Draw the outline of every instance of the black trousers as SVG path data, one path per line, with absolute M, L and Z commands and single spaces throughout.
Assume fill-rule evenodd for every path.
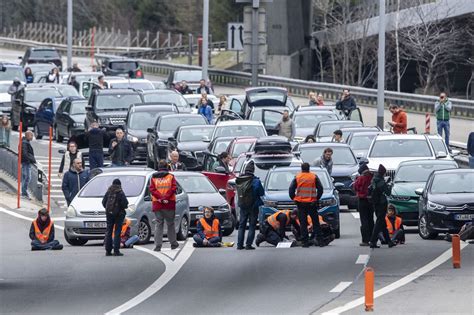
M 121 237 L 120 239 L 121 230 L 125 216 L 125 213 L 121 213 L 117 216 L 109 215 L 106 216 L 107 223 L 107 227 L 105 239 L 105 244 L 106 252 L 111 252 L 113 248 L 115 253 L 120 252 L 120 245 Z M 113 246 L 112 243 L 112 233 L 115 226 L 115 231 L 113 241 Z
M 272 245 L 277 246 L 279 242 L 283 241 L 283 238 L 274 230 L 272 226 L 271 226 L 266 222 L 265 221 L 262 225 L 261 230 L 261 235 L 263 235 L 263 240 Z
M 309 241 L 307 225 L 308 227 L 307 216 L 309 215 L 313 222 L 313 233 L 312 238 L 316 237 L 319 239 L 321 235 L 319 220 L 318 214 L 317 203 L 297 203 L 298 213 L 298 218 L 300 222 L 301 241 L 304 243 Z
M 360 230 L 361 230 L 362 242 L 369 243 L 374 227 L 374 209 L 372 203 L 366 198 L 358 198 L 358 210 L 360 218 L 361 225 Z
M 382 203 L 384 204 L 374 204 L 374 207 L 376 216 L 376 220 L 373 231 L 371 236 L 370 243 L 374 245 L 377 243 L 379 233 L 383 233 L 382 234 L 385 240 L 390 240 L 390 237 L 387 228 L 385 219 L 386 213 L 387 203 Z

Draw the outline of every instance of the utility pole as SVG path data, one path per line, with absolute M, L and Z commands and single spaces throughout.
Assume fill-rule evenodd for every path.
M 251 60 L 252 86 L 258 87 L 258 74 L 259 62 L 258 58 L 259 52 L 259 37 L 258 39 L 259 29 L 259 0 L 252 0 L 252 35 L 251 56 Z
M 209 46 L 209 0 L 203 0 L 203 29 L 202 34 L 203 32 L 202 41 L 202 78 L 205 80 L 209 79 L 208 78 L 208 70 L 209 58 L 208 59 L 209 50 L 208 52 Z
M 385 77 L 385 0 L 379 0 L 379 32 L 378 55 L 378 66 L 377 103 L 377 126 L 383 130 L 384 124 L 384 99 Z
M 72 48 L 73 18 L 73 0 L 68 0 L 67 3 L 67 67 L 68 69 L 72 67 Z

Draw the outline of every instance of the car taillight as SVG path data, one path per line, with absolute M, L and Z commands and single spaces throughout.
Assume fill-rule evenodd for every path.
M 137 70 L 136 73 L 136 77 L 138 78 L 142 78 L 143 74 L 141 70 Z

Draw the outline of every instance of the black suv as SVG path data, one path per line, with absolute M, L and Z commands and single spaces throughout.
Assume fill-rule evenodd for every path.
M 61 56 L 58 51 L 54 48 L 48 47 L 31 47 L 33 48 L 28 48 L 23 57 L 20 57 L 22 60 L 20 65 L 24 67 L 29 64 L 42 63 L 54 63 L 58 67 L 61 72 L 62 70 L 62 61 Z
M 89 100 L 88 106 L 86 107 L 85 130 L 88 130 L 93 121 L 97 121 L 102 129 L 103 127 L 108 131 L 114 130 L 124 125 L 129 107 L 133 104 L 142 103 L 142 99 L 140 93 L 132 89 L 96 89 L 92 94 Z
M 137 60 L 125 58 L 115 57 L 109 58 L 104 58 L 101 63 L 101 70 L 105 76 L 122 76 L 141 79 L 145 77 Z

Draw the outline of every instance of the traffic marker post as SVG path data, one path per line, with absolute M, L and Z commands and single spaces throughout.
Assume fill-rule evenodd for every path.
M 430 134 L 430 113 L 426 113 L 425 116 L 425 134 Z
M 53 131 L 52 126 L 50 126 L 49 129 L 49 151 L 48 170 L 48 201 L 47 208 L 49 212 L 51 209 L 51 177 L 52 157 L 52 149 Z
M 457 269 L 460 268 L 461 268 L 461 261 L 460 242 L 460 237 L 458 234 L 454 234 L 453 236 L 452 234 L 452 256 L 453 268 Z
M 22 171 L 21 167 L 22 151 L 22 129 L 23 129 L 22 125 L 22 121 L 20 119 L 19 128 L 19 133 L 18 152 L 18 157 L 17 176 L 17 184 L 18 182 L 17 189 L 17 208 L 20 208 L 21 181 Z
M 374 272 L 373 268 L 369 267 L 368 266 L 365 270 L 365 311 L 373 311 L 374 301 Z

